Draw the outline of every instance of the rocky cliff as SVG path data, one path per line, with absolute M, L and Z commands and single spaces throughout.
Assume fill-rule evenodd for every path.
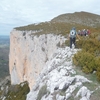
M 90 26 L 99 25 L 97 22 L 99 22 L 97 19 L 96 23 L 95 24 L 91 24 L 91 25 L 88 23 L 93 23 L 90 21 L 96 21 L 89 18 L 90 14 L 81 12 L 80 14 L 82 14 L 79 16 L 79 14 L 80 13 L 75 13 L 74 19 L 72 14 L 72 18 L 68 15 L 69 17 L 65 14 L 64 16 L 62 15 L 55 18 L 49 22 L 34 24 L 22 27 L 18 27 L 12 30 L 11 34 L 10 35 L 10 46 L 9 63 L 9 67 L 11 79 L 11 84 L 13 85 L 18 84 L 22 82 L 27 81 L 29 85 L 30 89 L 30 91 L 27 95 L 27 96 L 26 100 L 93 100 L 98 100 L 97 96 L 99 97 L 100 86 L 98 84 L 91 80 L 91 78 L 86 75 L 83 74 L 81 70 L 77 70 L 75 66 L 72 61 L 72 57 L 80 50 L 78 49 L 74 49 L 72 53 L 69 47 L 65 46 L 62 48 L 60 48 L 67 38 L 66 39 L 66 35 L 73 26 L 74 25 L 75 25 L 77 30 L 80 29 L 87 28 L 88 24 Z M 86 15 L 89 17 L 85 17 L 86 21 L 83 16 L 80 22 L 77 18 L 77 16 L 81 17 L 84 13 Z M 82 24 L 84 21 L 88 22 L 85 24 L 83 24 L 87 26 L 83 26 Z M 93 27 L 89 27 L 89 29 L 94 30 Z M 98 20 L 100 16 L 96 16 L 96 20 L 97 18 Z M 95 20 L 94 14 L 92 18 L 94 18 Z M 66 19 L 62 17 L 66 16 Z M 75 22 L 73 25 L 73 19 Z M 97 99 L 93 99 L 93 98 L 97 98 Z M 9 94 L 8 97 L 10 97 Z
M 47 61 L 51 59 L 54 53 L 58 47 L 57 48 L 58 43 L 60 46 L 65 41 L 64 37 L 62 37 L 59 35 L 47 34 L 46 36 L 45 34 L 41 35 L 38 36 L 33 34 L 31 36 L 31 33 L 36 33 L 32 31 L 19 31 L 14 29 L 11 33 L 10 36 L 10 48 L 9 63 L 11 79 L 11 83 L 14 84 L 18 84 L 25 81 L 28 81 L 30 89 L 31 89 L 35 82 L 41 71 L 45 65 Z
M 90 97 L 94 90 L 93 91 L 89 90 L 86 84 L 91 85 L 92 83 L 93 82 L 87 79 L 87 78 L 83 76 L 78 74 L 75 70 L 75 67 L 72 62 L 72 58 L 75 53 L 77 53 L 78 50 L 76 49 L 73 50 L 73 53 L 71 52 L 69 47 L 64 47 L 66 48 L 59 48 L 56 50 L 54 55 L 51 60 L 46 63 L 46 67 L 41 71 L 41 73 L 38 78 L 36 83 L 33 87 L 31 91 L 28 93 L 27 98 L 26 100 L 90 100 Z

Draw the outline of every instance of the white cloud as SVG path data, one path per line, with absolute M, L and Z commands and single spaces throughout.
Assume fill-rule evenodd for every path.
M 48 21 L 57 16 L 61 14 L 67 13 L 71 13 L 81 11 L 85 11 L 93 13 L 100 14 L 100 8 L 99 3 L 100 5 L 100 0 L 2 0 L 0 3 L 0 24 L 6 25 L 6 28 L 8 24 L 12 25 L 13 26 L 11 27 L 19 25 L 17 26 L 19 26 L 23 25 L 28 24 L 44 21 Z

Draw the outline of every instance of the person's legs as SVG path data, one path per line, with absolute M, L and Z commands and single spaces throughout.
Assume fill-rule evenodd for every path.
M 70 48 L 72 48 L 72 38 L 70 38 Z
M 76 47 L 76 38 L 73 38 L 73 41 L 72 41 L 75 47 Z

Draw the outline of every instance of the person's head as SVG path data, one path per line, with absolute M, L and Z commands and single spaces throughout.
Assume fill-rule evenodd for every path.
M 76 30 L 75 26 L 74 28 L 73 26 L 72 30 Z

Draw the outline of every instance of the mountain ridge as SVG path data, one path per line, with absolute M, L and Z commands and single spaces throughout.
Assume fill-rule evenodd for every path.
M 82 11 L 80 12 L 70 13 L 62 14 L 52 19 L 51 22 L 63 22 L 67 23 L 65 22 L 70 23 L 75 23 L 84 25 L 89 26 L 95 27 L 94 26 L 98 27 L 99 26 L 100 28 L 100 15 L 95 14 L 87 12 Z
M 77 30 L 88 29 L 92 31 L 90 32 L 96 33 L 94 32 L 98 33 L 97 32 L 99 33 L 100 29 L 100 15 L 93 14 L 91 13 L 85 12 L 81 11 L 83 12 L 78 12 L 72 13 L 62 14 L 54 18 L 50 21 L 43 22 L 36 24 L 36 23 L 25 26 L 21 26 L 13 28 L 16 30 L 19 30 L 24 32 L 26 31 L 30 31 L 31 33 L 31 35 L 38 35 L 38 36 L 42 34 L 47 34 L 51 33 L 64 35 L 64 36 L 69 33 L 69 30 L 74 26 L 75 26 Z

